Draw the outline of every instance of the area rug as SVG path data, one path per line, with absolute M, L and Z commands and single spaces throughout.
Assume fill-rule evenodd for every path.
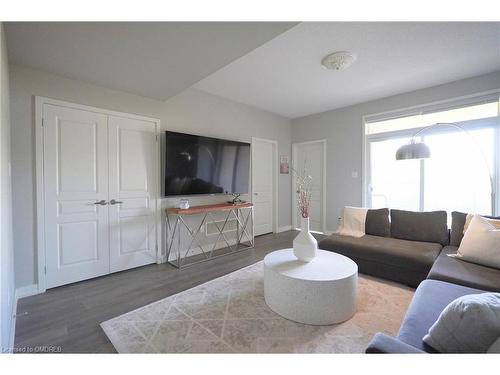
M 344 323 L 327 326 L 314 326 L 297 323 L 283 318 L 269 309 L 264 300 L 263 283 L 263 263 L 258 263 L 104 322 L 101 327 L 119 353 L 362 353 L 376 332 L 383 332 L 390 335 L 396 334 L 413 294 L 413 289 L 402 285 L 362 275 L 359 276 L 358 306 L 356 315 Z

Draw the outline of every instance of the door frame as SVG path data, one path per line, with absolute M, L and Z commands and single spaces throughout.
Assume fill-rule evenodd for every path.
M 322 207 L 322 233 L 325 234 L 326 232 L 326 180 L 327 170 L 326 165 L 327 143 L 327 139 L 321 139 L 312 141 L 296 142 L 292 143 L 292 167 L 294 167 L 296 159 L 297 147 L 299 145 L 311 144 L 316 143 L 321 143 L 323 150 L 323 166 Z M 293 175 L 292 177 L 292 229 L 299 229 L 300 227 L 297 222 L 297 215 L 296 192 L 296 180 Z
M 272 227 L 273 233 L 279 233 L 278 220 L 278 171 L 278 142 L 274 140 L 256 137 L 252 137 L 251 140 L 251 162 L 253 158 L 254 142 L 261 142 L 270 143 L 272 146 L 273 160 L 272 164 L 273 168 L 272 173 L 273 177 L 272 181 L 273 185 L 272 197 L 273 201 Z M 250 194 L 251 200 L 253 203 L 253 183 L 254 167 L 252 162 L 251 164 L 251 183 Z
M 161 223 L 160 214 L 161 193 L 160 178 L 160 144 L 159 140 L 160 124 L 159 119 L 121 112 L 59 100 L 41 96 L 35 96 L 35 156 L 36 160 L 35 164 L 36 208 L 36 222 L 37 224 L 35 238 L 36 247 L 35 252 L 37 256 L 37 283 L 38 293 L 42 293 L 46 291 L 46 259 L 45 236 L 45 215 L 44 182 L 44 170 L 43 166 L 44 162 L 43 111 L 44 105 L 53 105 L 66 108 L 82 110 L 108 115 L 152 122 L 155 124 L 156 143 L 155 154 L 157 195 L 154 199 L 155 202 L 156 258 L 157 263 L 162 263 L 162 258 L 159 249 L 162 249 L 161 233 L 160 228 Z

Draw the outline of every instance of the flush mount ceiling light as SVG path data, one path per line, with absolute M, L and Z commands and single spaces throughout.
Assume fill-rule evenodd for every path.
M 340 52 L 335 52 L 324 57 L 322 61 L 322 65 L 328 69 L 333 70 L 342 70 L 347 68 L 353 64 L 356 60 L 356 56 L 350 52 L 344 51 L 338 51 Z

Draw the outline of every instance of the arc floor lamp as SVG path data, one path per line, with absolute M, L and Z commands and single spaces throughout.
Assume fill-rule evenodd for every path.
M 414 133 L 410 141 L 410 143 L 402 146 L 396 151 L 396 160 L 423 159 L 431 157 L 431 152 L 429 147 L 423 142 L 417 142 L 416 137 L 420 134 L 439 126 L 449 126 L 461 131 L 467 135 L 478 150 L 481 155 L 487 171 L 491 186 L 491 214 L 494 216 L 496 212 L 495 208 L 496 204 L 495 193 L 495 185 L 493 176 L 490 170 L 484 154 L 473 138 L 472 135 L 459 125 L 454 123 L 436 123 L 423 128 Z

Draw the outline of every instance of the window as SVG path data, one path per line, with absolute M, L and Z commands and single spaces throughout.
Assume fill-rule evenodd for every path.
M 387 207 L 412 210 L 419 210 L 419 192 L 420 180 L 419 163 L 398 162 L 395 158 L 396 150 L 401 146 L 409 142 L 410 138 L 405 137 L 372 142 L 370 146 L 371 156 L 371 206 L 374 208 Z
M 499 100 L 495 99 L 486 103 L 425 113 L 420 113 L 393 119 L 383 119 L 366 123 L 366 175 L 367 179 L 366 202 L 368 207 L 386 207 L 420 211 L 444 210 L 491 214 L 491 186 L 490 174 L 493 178 L 494 189 L 498 190 L 497 178 L 500 160 Z M 408 143 L 417 131 L 435 123 L 456 123 L 465 131 L 444 125 L 422 131 L 416 140 L 425 142 L 431 150 L 431 158 L 418 160 L 395 160 L 396 149 Z

